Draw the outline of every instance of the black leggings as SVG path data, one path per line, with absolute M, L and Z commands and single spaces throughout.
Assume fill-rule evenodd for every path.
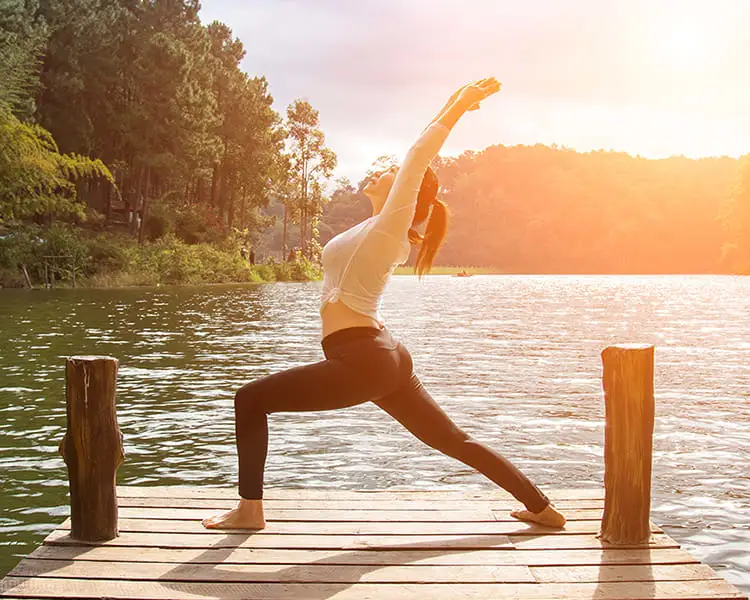
M 398 421 L 424 443 L 472 467 L 506 490 L 533 512 L 539 512 L 549 504 L 549 499 L 524 475 L 501 455 L 475 440 L 455 425 L 429 394 L 412 370 L 412 359 L 406 348 L 399 342 L 393 339 L 387 329 L 368 327 L 353 327 L 334 332 L 321 340 L 326 360 L 275 373 L 244 385 L 237 393 L 235 399 L 236 435 L 239 463 L 239 494 L 246 499 L 262 499 L 264 470 L 268 441 L 267 415 L 277 412 L 317 411 L 338 409 L 372 401 Z

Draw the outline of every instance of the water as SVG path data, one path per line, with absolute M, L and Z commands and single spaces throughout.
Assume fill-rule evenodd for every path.
M 542 487 L 603 486 L 603 410 L 600 351 L 610 343 L 641 342 L 656 344 L 656 402 L 652 518 L 687 549 L 749 594 L 750 576 L 750 278 L 709 276 L 498 276 L 403 278 L 393 278 L 382 312 L 390 329 L 412 352 L 417 372 L 433 395 L 464 429 L 508 456 Z M 110 290 L 1 291 L 0 296 L 0 546 L 0 576 L 5 574 L 69 514 L 66 469 L 57 449 L 65 427 L 64 358 L 76 354 L 105 354 L 120 359 L 117 408 L 128 456 L 118 472 L 118 483 L 139 485 L 236 485 L 232 397 L 243 382 L 278 370 L 322 359 L 317 311 L 320 282 L 263 285 Z M 372 489 L 398 486 L 437 489 L 487 488 L 492 484 L 459 463 L 426 449 L 373 404 L 330 413 L 272 416 L 267 486 Z

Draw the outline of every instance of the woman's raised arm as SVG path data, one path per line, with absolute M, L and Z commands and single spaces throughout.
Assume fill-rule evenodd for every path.
M 500 90 L 500 83 L 494 78 L 486 78 L 461 87 L 451 97 L 448 102 L 423 132 L 415 144 L 411 147 L 400 168 L 384 205 L 378 216 L 377 227 L 386 229 L 398 237 L 405 235 L 411 225 L 417 197 L 425 171 L 442 146 L 450 131 L 461 116 L 468 110 L 476 110 L 479 106 L 479 101 Z

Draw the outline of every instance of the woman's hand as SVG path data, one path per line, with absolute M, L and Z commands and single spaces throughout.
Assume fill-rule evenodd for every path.
M 480 102 L 489 96 L 499 91 L 502 85 L 493 77 L 489 77 L 468 84 L 459 89 L 452 98 L 461 102 L 466 108 L 466 110 L 477 110 L 480 106 Z
M 480 106 L 481 101 L 500 90 L 501 84 L 493 77 L 489 77 L 465 85 L 458 89 L 451 97 L 449 102 L 431 123 L 439 123 L 451 129 L 456 123 L 459 118 L 468 110 L 477 110 Z

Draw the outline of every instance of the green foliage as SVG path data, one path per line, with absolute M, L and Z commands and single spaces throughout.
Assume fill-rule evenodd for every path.
M 0 234 L 0 287 L 20 287 L 24 284 L 19 266 L 24 265 L 33 269 L 34 265 L 40 261 L 42 239 L 38 237 L 38 227 L 32 227 L 19 230 L 3 230 Z
M 84 207 L 77 197 L 76 181 L 88 177 L 100 177 L 113 185 L 114 181 L 111 173 L 101 161 L 74 154 L 66 155 L 59 152 L 56 144 L 49 132 L 37 125 L 20 122 L 5 105 L 0 104 L 0 222 L 28 218 L 37 215 L 60 216 L 77 215 L 81 217 L 85 214 Z
M 276 268 L 276 264 L 270 259 L 267 263 L 261 264 L 255 266 L 255 271 L 262 280 L 271 282 L 277 280 Z
M 102 233 L 93 237 L 88 240 L 88 248 L 91 264 L 95 266 L 95 270 L 91 275 L 106 273 L 110 274 L 125 271 L 129 268 L 129 264 L 130 256 L 136 246 L 135 242 L 131 237 L 124 235 Z
M 90 262 L 90 257 L 89 247 L 85 239 L 78 235 L 78 229 L 72 226 L 62 223 L 53 223 L 44 233 L 44 240 L 41 246 L 42 256 L 49 256 L 62 257 L 74 264 L 88 267 Z
M 240 252 L 241 234 L 229 237 L 221 244 L 188 244 L 170 233 L 153 242 L 139 245 L 136 239 L 128 235 L 103 233 L 84 235 L 84 230 L 69 224 L 57 223 L 49 227 L 34 225 L 6 229 L 0 233 L 0 285 L 17 287 L 24 285 L 19 266 L 25 265 L 35 285 L 44 283 L 45 263 L 48 271 L 55 265 L 55 277 L 59 285 L 70 285 L 71 273 L 75 268 L 77 285 L 90 286 L 115 286 L 277 281 L 298 281 L 319 278 L 321 274 L 318 266 L 301 258 L 292 263 L 276 263 L 272 261 L 259 265 L 250 265 Z
M 319 263 L 308 259 L 300 255 L 297 255 L 296 260 L 291 263 L 291 279 L 297 281 L 314 280 L 321 279 L 323 275 L 322 269 Z
M 38 14 L 38 3 L 34 0 L 4 0 L 0 8 L 0 104 L 10 108 L 18 118 L 27 119 L 33 115 L 35 107 L 34 98 L 40 86 L 39 75 L 40 59 L 48 34 L 46 25 Z
M 74 270 L 76 277 L 93 273 L 93 263 L 88 244 L 78 233 L 78 228 L 63 223 L 56 223 L 49 227 L 32 226 L 9 229 L 0 239 L 0 269 L 3 275 L 0 281 L 5 285 L 15 285 L 22 284 L 19 274 L 20 265 L 24 265 L 32 278 L 41 284 L 44 280 L 46 270 L 48 276 L 53 276 L 57 279 L 70 279 Z

